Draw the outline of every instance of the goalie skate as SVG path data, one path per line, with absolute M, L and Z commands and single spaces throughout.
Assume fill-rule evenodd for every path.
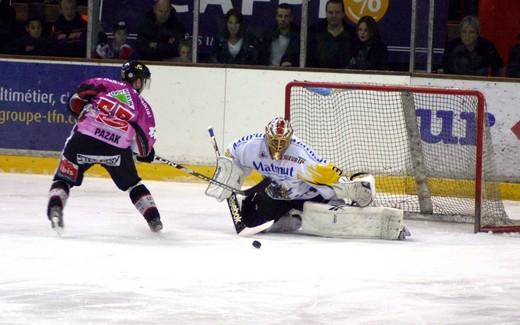
M 302 227 L 301 211 L 293 209 L 279 219 L 269 228 L 265 230 L 265 232 L 276 233 L 289 233 L 296 232 Z

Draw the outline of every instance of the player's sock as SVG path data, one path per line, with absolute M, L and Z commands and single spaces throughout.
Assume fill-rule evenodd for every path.
M 69 185 L 65 182 L 59 180 L 53 182 L 49 191 L 49 198 L 47 212 L 48 219 L 51 221 L 52 228 L 60 227 L 64 227 L 63 218 L 63 210 L 67 201 L 69 194 Z
M 147 222 L 149 226 L 151 231 L 156 232 L 160 231 L 163 227 L 162 223 L 160 219 L 160 215 L 153 198 L 151 194 L 144 184 L 139 183 L 130 189 L 130 197 L 133 203 L 137 209 L 143 216 Z

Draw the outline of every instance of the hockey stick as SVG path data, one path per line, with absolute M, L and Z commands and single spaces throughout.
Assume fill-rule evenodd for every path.
M 197 172 L 182 165 L 175 162 L 162 157 L 156 155 L 155 160 L 168 165 L 198 178 L 206 181 L 217 186 L 221 187 L 234 193 L 238 193 L 246 196 L 249 194 L 245 191 L 242 191 L 238 189 L 225 184 L 211 178 L 203 174 Z
M 155 160 L 180 170 L 198 178 L 206 181 L 210 183 L 223 188 L 230 191 L 244 196 L 248 196 L 251 194 L 261 190 L 266 187 L 267 187 L 269 179 L 266 179 L 254 186 L 250 188 L 245 190 L 241 190 L 220 182 L 186 167 L 173 161 L 167 159 L 156 155 Z
M 233 192 L 230 197 L 226 199 L 233 222 L 236 232 L 240 236 L 248 236 L 253 235 L 266 229 L 270 227 L 274 222 L 272 220 L 258 226 L 251 228 L 247 227 L 242 220 L 239 203 L 235 193 L 239 192 Z M 265 178 L 261 182 L 247 190 L 251 194 L 257 192 L 266 188 L 271 182 L 269 178 Z M 211 140 L 215 154 L 217 158 L 220 156 L 220 151 L 216 142 L 213 128 L 209 126 L 208 130 L 209 136 Z

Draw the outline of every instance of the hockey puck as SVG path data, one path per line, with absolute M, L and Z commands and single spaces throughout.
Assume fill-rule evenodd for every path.
M 257 248 L 257 249 L 261 248 L 261 244 L 262 246 L 261 242 L 260 242 L 256 240 L 255 239 L 252 243 L 253 247 Z

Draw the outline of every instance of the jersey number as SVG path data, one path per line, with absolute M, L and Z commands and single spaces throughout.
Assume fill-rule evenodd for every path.
M 136 115 L 128 109 L 122 106 L 118 101 L 114 100 L 110 100 L 102 97 L 97 104 L 97 106 L 100 112 L 96 119 L 97 120 L 112 127 L 124 130 L 128 130 L 128 120 L 132 119 Z

